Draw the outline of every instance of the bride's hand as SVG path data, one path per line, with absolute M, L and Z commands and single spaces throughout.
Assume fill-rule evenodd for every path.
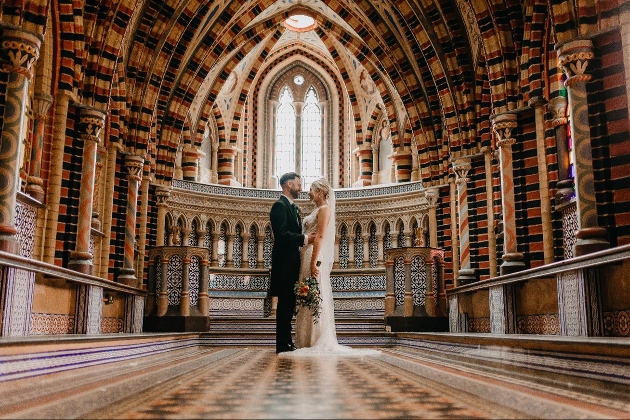
M 320 263 L 318 260 L 317 263 L 311 263 L 311 274 L 314 278 L 318 278 L 319 272 L 320 274 L 319 267 Z

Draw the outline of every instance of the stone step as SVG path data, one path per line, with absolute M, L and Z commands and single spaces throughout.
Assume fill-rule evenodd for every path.
M 262 318 L 250 317 L 211 317 L 209 325 L 209 333 L 225 333 L 234 332 L 243 333 L 250 332 L 254 333 L 261 332 L 275 333 L 275 317 Z M 371 318 L 365 317 L 341 317 L 335 319 L 336 329 L 338 333 L 347 332 L 375 332 L 373 333 L 385 332 L 385 327 L 383 317 L 377 317 Z

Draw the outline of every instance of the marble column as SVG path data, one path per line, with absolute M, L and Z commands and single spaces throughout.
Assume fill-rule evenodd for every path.
M 457 177 L 456 179 L 458 203 L 459 237 L 459 254 L 460 266 L 457 277 L 457 285 L 464 285 L 476 280 L 475 270 L 471 268 L 470 249 L 470 243 L 467 184 L 470 180 L 467 175 L 471 168 L 471 162 L 469 158 L 458 158 L 453 163 L 453 169 Z
M 545 125 L 545 114 L 544 110 L 545 100 L 541 97 L 534 97 L 529 100 L 529 105 L 534 108 L 536 129 L 537 158 L 538 162 L 539 188 L 540 199 L 543 247 L 543 258 L 545 265 L 554 262 L 554 252 L 551 202 L 549 194 L 548 169 L 546 144 Z
M 384 264 L 384 234 L 382 233 L 377 233 L 377 254 L 378 252 L 377 259 L 377 266 L 381 268 Z
M 93 274 L 93 263 L 90 251 L 91 223 L 93 208 L 93 195 L 94 191 L 97 147 L 100 140 L 99 135 L 105 123 L 106 114 L 101 110 L 89 107 L 78 107 L 79 113 L 79 133 L 84 142 L 83 147 L 81 181 L 75 250 L 70 253 L 69 268 L 87 274 Z
M 103 236 L 101 240 L 100 255 L 100 260 L 99 269 L 100 273 L 99 277 L 104 278 L 108 278 L 111 236 L 113 219 L 113 193 L 117 175 L 116 168 L 116 164 L 118 155 L 122 150 L 123 146 L 119 143 L 110 141 L 107 146 L 106 175 L 105 186 L 104 191 L 108 193 L 103 195 L 104 199 L 103 205 L 102 226 L 102 230 Z
M 166 235 L 166 214 L 168 210 L 168 198 L 170 197 L 171 191 L 170 187 L 162 186 L 157 186 L 155 191 L 158 210 L 157 221 L 156 246 L 165 246 Z
M 136 155 L 125 155 L 125 163 L 128 173 L 127 180 L 128 180 L 126 213 L 125 234 L 123 266 L 117 280 L 121 283 L 131 286 L 138 287 L 138 282 L 134 267 L 134 263 L 136 239 L 136 222 L 139 184 L 142 179 L 142 173 L 144 165 L 144 158 Z
M 459 271 L 459 245 L 458 234 L 457 211 L 457 192 L 456 185 L 453 179 L 449 179 L 449 187 L 450 209 L 450 214 L 451 224 L 450 222 L 451 240 L 452 264 L 454 276 L 456 278 Z
M 43 146 L 45 133 L 46 117 L 49 109 L 53 102 L 53 98 L 49 95 L 45 94 L 35 94 L 32 101 L 33 119 L 33 134 L 29 170 L 25 192 L 38 201 L 44 204 L 45 198 L 45 193 L 43 189 L 44 182 L 41 178 L 41 164 L 43 156 Z
M 502 114 L 496 116 L 493 121 L 493 129 L 497 136 L 497 143 L 500 153 L 501 185 L 503 217 L 504 241 L 504 245 L 503 262 L 500 267 L 500 274 L 505 275 L 523 270 L 525 267 L 523 254 L 518 252 L 517 236 L 516 231 L 516 218 L 514 188 L 512 145 L 516 142 L 512 132 L 517 126 L 517 114 Z
M 598 226 L 598 219 L 594 180 L 592 150 L 588 112 L 588 102 L 586 84 L 592 77 L 585 73 L 589 60 L 594 57 L 592 40 L 576 40 L 562 45 L 557 52 L 559 61 L 568 78 L 565 83 L 567 89 L 571 131 L 574 145 L 572 154 L 574 159 L 575 169 L 576 201 L 577 206 L 578 224 L 577 240 L 574 247 L 574 255 L 578 256 L 609 248 L 610 244 L 607 237 L 605 228 Z
M 497 258 L 497 248 L 495 228 L 494 229 L 495 221 L 494 214 L 493 191 L 492 162 L 493 152 L 491 147 L 487 146 L 481 149 L 484 155 L 485 185 L 486 191 L 487 224 L 488 244 L 489 272 L 490 278 L 496 277 L 498 275 Z
M 30 81 L 32 77 L 33 66 L 39 56 L 39 50 L 41 43 L 41 36 L 16 28 L 2 26 L 3 37 L 1 43 L 2 51 L 6 61 L 2 65 L 3 72 L 8 73 L 7 82 L 4 88 L 5 92 L 4 111 L 0 136 L 0 190 L 0 250 L 14 253 L 18 252 L 18 245 L 16 237 L 17 231 L 15 226 L 16 196 L 19 189 L 20 177 L 19 170 L 20 160 L 23 152 L 22 148 L 25 138 L 26 108 Z
M 373 143 L 371 144 L 372 152 L 372 176 L 371 185 L 375 185 L 379 184 L 379 173 L 380 169 L 378 165 L 379 165 L 379 149 L 378 144 Z
M 429 212 L 428 211 L 429 221 L 429 247 L 436 248 L 438 247 L 438 232 L 437 225 L 438 227 L 437 214 L 437 203 L 439 196 L 439 190 L 434 188 L 425 190 L 425 198 L 427 199 Z
M 218 158 L 219 144 L 218 139 L 213 137 L 211 144 L 211 183 L 218 184 Z

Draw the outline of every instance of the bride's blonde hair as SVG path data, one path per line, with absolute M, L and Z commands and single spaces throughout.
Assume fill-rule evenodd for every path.
M 330 185 L 328 183 L 324 178 L 320 178 L 312 183 L 311 186 L 312 188 L 317 190 L 323 193 L 325 199 L 328 200 L 331 189 Z

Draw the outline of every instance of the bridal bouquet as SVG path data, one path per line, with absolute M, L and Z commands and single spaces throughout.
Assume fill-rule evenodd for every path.
M 316 323 L 320 314 L 320 304 L 321 300 L 319 288 L 317 281 L 314 277 L 308 277 L 297 282 L 294 287 L 296 298 L 296 313 L 300 306 L 312 310 L 314 323 Z

